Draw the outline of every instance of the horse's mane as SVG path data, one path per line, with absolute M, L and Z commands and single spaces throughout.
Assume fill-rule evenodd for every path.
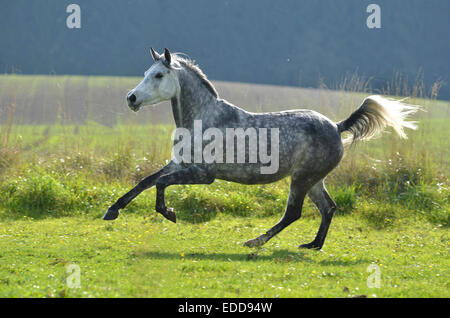
M 218 98 L 218 93 L 213 85 L 195 62 L 189 58 L 184 58 L 179 55 L 184 53 L 176 53 L 171 56 L 175 57 L 176 61 L 195 74 L 200 80 L 203 85 L 207 88 L 210 93 L 214 95 L 214 97 Z

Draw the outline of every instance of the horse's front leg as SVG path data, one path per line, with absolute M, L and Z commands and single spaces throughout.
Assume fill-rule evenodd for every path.
M 130 202 L 142 192 L 147 189 L 155 185 L 158 179 L 165 174 L 171 173 L 179 169 L 182 169 L 180 165 L 172 161 L 170 161 L 168 165 L 164 166 L 161 170 L 147 177 L 142 180 L 132 189 L 116 201 L 107 211 L 103 217 L 104 220 L 113 220 L 117 218 L 119 214 L 119 210 L 125 208 L 128 203 Z
M 157 192 L 156 201 L 156 211 L 160 213 L 169 220 L 175 223 L 176 221 L 176 215 L 172 208 L 167 208 L 165 204 L 165 190 L 168 186 L 176 184 L 210 184 L 214 181 L 215 177 L 214 169 L 210 166 L 206 167 L 200 166 L 190 166 L 190 167 L 180 170 L 170 174 L 165 175 L 159 178 L 156 183 Z

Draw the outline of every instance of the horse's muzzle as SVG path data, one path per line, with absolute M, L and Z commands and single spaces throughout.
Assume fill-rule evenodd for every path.
M 128 105 L 130 109 L 134 111 L 135 112 L 136 112 L 140 109 L 141 103 L 137 104 L 135 104 L 129 103 Z
M 136 103 L 137 98 L 136 95 L 130 92 L 127 96 L 127 101 L 129 108 L 136 112 L 139 110 L 141 103 Z

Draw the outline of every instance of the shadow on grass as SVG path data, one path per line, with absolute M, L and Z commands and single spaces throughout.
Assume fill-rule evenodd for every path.
M 305 262 L 328 266 L 351 266 L 361 264 L 367 264 L 371 262 L 366 259 L 355 259 L 357 260 L 343 259 L 317 260 L 311 253 L 310 251 L 300 250 L 298 252 L 294 252 L 284 249 L 280 250 L 274 251 L 270 254 L 262 254 L 261 250 L 253 250 L 248 253 L 205 253 L 201 252 L 181 254 L 177 253 L 153 251 L 149 251 L 141 253 L 137 256 L 154 259 L 175 260 L 180 259 L 201 261 L 202 260 L 208 260 L 226 262 L 232 262 L 236 261 L 241 262 L 265 262 L 269 261 L 279 263 L 301 263 Z
M 218 214 L 217 210 L 199 212 L 186 209 L 176 209 L 175 212 L 177 216 L 177 219 L 191 224 L 198 224 L 207 222 L 212 220 L 216 218 Z

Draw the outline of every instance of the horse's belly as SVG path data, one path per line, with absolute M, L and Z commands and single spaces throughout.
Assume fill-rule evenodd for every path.
M 268 168 L 268 165 L 254 164 L 249 163 L 241 164 L 236 163 L 234 164 L 217 164 L 216 179 L 218 179 L 240 183 L 245 184 L 256 184 L 271 183 L 280 180 L 289 175 L 289 170 L 283 167 L 278 167 L 276 170 L 275 167 Z M 271 171 L 273 168 L 273 172 Z

